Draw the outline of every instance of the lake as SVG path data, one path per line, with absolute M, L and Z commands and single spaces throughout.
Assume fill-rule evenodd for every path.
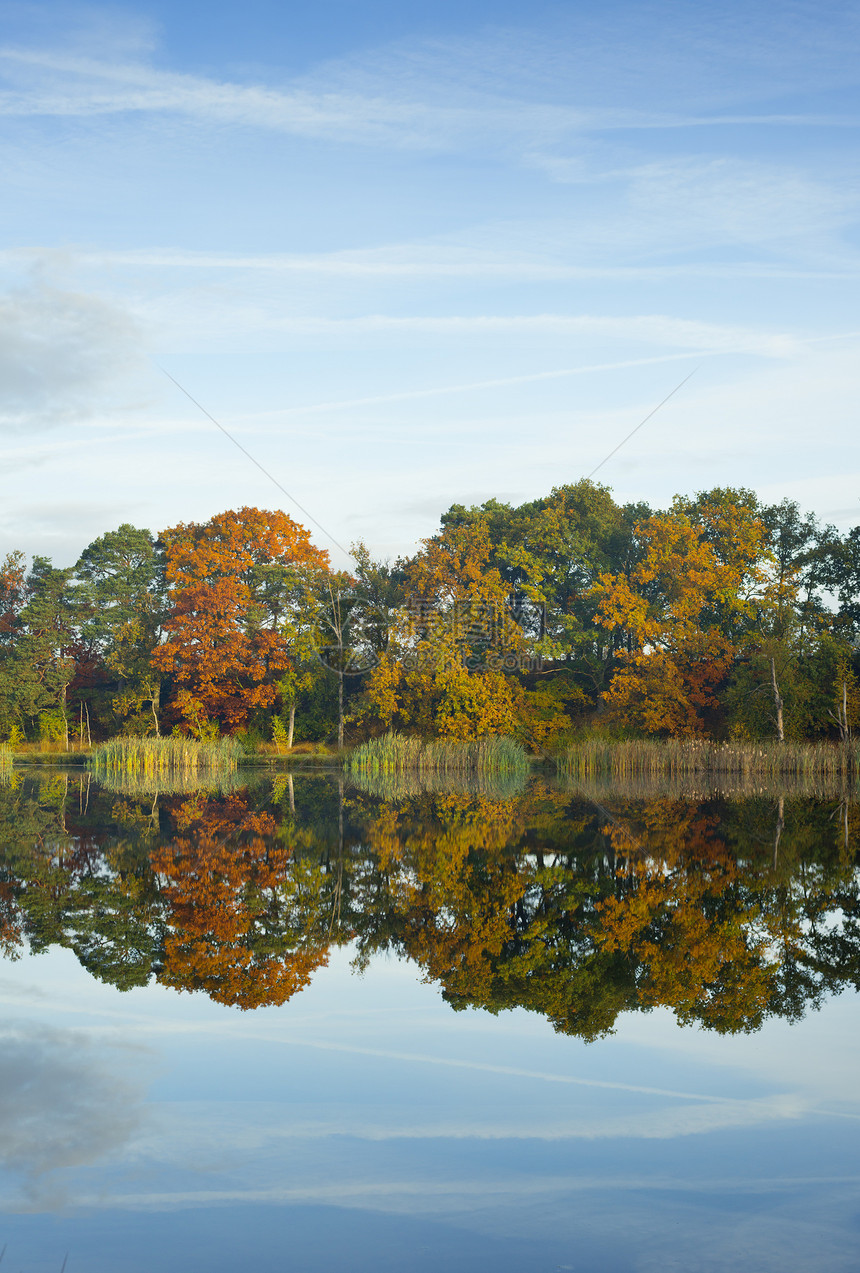
M 122 1273 L 251 1270 L 255 1273 L 401 1272 L 586 1273 L 855 1270 L 860 1266 L 860 1091 L 858 805 L 842 791 L 774 788 L 718 793 L 685 785 L 562 785 L 543 776 L 470 788 L 402 780 L 356 786 L 333 774 L 242 775 L 217 791 L 103 789 L 83 774 L 29 770 L 0 785 L 0 985 L 5 1011 L 1 1091 L 4 1272 Z

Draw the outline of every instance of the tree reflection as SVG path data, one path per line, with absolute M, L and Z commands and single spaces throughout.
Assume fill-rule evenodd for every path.
M 179 990 L 203 990 L 216 1001 L 245 1009 L 284 1002 L 309 983 L 313 971 L 327 961 L 328 943 L 323 914 L 326 876 L 308 861 L 294 862 L 291 847 L 276 837 L 277 824 L 272 814 L 250 810 L 246 796 L 234 795 L 219 799 L 193 798 L 180 802 L 172 814 L 177 833 L 149 855 L 164 907 L 163 965 L 158 980 Z
M 847 986 L 860 988 L 860 903 L 854 804 L 787 797 L 730 800 L 561 791 L 542 779 L 504 800 L 483 794 L 425 791 L 390 802 L 331 780 L 299 778 L 221 795 L 127 798 L 83 789 L 86 779 L 61 778 L 0 788 L 0 942 L 5 955 L 66 945 L 92 974 L 125 990 L 151 980 L 243 1009 L 284 1003 L 307 985 L 334 945 L 354 944 L 358 968 L 385 950 L 412 960 L 455 1009 L 474 1007 L 493 1012 L 521 1006 L 546 1016 L 557 1030 L 591 1040 L 611 1030 L 620 1012 L 666 1006 L 682 1022 L 730 1032 L 756 1030 L 771 1015 L 794 1019 Z

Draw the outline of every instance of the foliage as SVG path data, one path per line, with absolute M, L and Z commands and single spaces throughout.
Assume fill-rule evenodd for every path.
M 353 545 L 353 571 L 334 571 L 305 529 L 282 512 L 244 508 L 168 529 L 159 536 L 126 523 L 94 540 L 69 570 L 11 551 L 0 564 L 0 737 L 45 750 L 88 746 L 115 735 L 160 736 L 163 726 L 206 743 L 226 734 L 244 737 L 249 747 L 287 749 L 310 742 L 342 749 L 392 730 L 456 743 L 505 734 L 546 755 L 558 754 L 576 737 L 726 739 L 740 743 L 851 740 L 860 724 L 860 526 L 842 536 L 788 499 L 768 506 L 744 488 L 718 488 L 675 500 L 668 511 L 615 502 L 608 488 L 584 479 L 517 507 L 492 499 L 477 507 L 452 506 L 412 559 L 376 562 L 363 544 Z
M 211 719 L 230 732 L 246 724 L 255 709 L 270 707 L 277 700 L 276 678 L 290 666 L 289 616 L 297 589 L 301 588 L 303 575 L 327 570 L 327 554 L 313 547 L 308 532 L 283 513 L 246 508 L 217 515 L 204 524 L 181 524 L 162 533 L 169 590 L 169 610 L 164 622 L 167 638 L 153 653 L 153 665 L 172 680 L 171 713 L 199 736 Z
M 609 718 L 648 735 L 701 736 L 718 704 L 717 693 L 732 666 L 740 642 L 760 607 L 769 602 L 766 529 L 749 504 L 735 493 L 718 491 L 691 504 L 678 500 L 670 513 L 651 517 L 636 528 L 644 547 L 642 559 L 628 575 L 603 574 L 594 590 L 598 621 L 609 630 L 627 632 L 626 646 L 616 651 L 618 669 L 605 696 Z

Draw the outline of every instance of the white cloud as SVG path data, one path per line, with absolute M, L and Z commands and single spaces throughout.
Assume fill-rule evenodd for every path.
M 105 389 L 137 366 L 140 355 L 141 332 L 128 313 L 95 295 L 61 290 L 38 282 L 0 295 L 0 427 L 13 430 L 37 428 L 86 415 Z
M 27 1206 L 55 1205 L 61 1198 L 62 1184 L 50 1177 L 61 1170 L 98 1162 L 124 1148 L 141 1120 L 142 1086 L 130 1074 L 130 1050 L 124 1050 L 124 1077 L 120 1079 L 111 1067 L 111 1053 L 95 1049 L 83 1033 L 27 1023 L 6 1025 L 0 1034 L 0 1163 L 19 1182 Z

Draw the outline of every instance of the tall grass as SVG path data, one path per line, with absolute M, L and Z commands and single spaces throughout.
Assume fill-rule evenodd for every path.
M 203 775 L 208 779 L 231 773 L 236 769 L 242 750 L 238 742 L 231 738 L 210 742 L 202 742 L 182 737 L 159 738 L 119 737 L 97 746 L 90 755 L 89 766 L 97 777 L 117 781 L 121 776 L 127 780 L 169 782 L 175 783 L 181 776 L 189 780 Z
M 13 753 L 11 747 L 4 743 L 0 745 L 0 777 L 4 778 L 11 775 L 13 766 Z
M 119 770 L 100 771 L 93 776 L 101 790 L 131 798 L 152 796 L 191 795 L 199 792 L 214 796 L 227 795 L 245 785 L 245 779 L 236 771 L 201 769 L 188 771 L 173 769 L 148 774 L 142 773 L 130 773 Z
M 358 746 L 345 761 L 347 770 L 356 775 L 375 776 L 409 773 L 482 774 L 506 775 L 524 774 L 529 771 L 529 759 L 521 743 L 504 736 L 490 736 L 465 742 L 442 740 L 425 741 L 393 732 Z
M 385 772 L 356 771 L 350 773 L 350 780 L 359 791 L 389 803 L 396 803 L 425 796 L 446 795 L 477 797 L 493 801 L 504 801 L 522 796 L 526 790 L 528 774 L 521 772 L 512 773 L 454 772 L 432 769 L 411 769 Z
M 607 775 L 622 779 L 639 776 L 733 775 L 748 780 L 783 777 L 814 780 L 856 779 L 860 774 L 860 746 L 857 742 L 846 745 L 826 743 L 768 743 L 633 740 L 613 743 L 600 740 L 587 740 L 568 749 L 557 761 L 559 776 L 578 779 Z
M 756 775 L 712 771 L 705 773 L 642 773 L 619 775 L 608 772 L 577 777 L 563 776 L 559 779 L 560 788 L 588 800 L 600 802 L 609 800 L 648 801 L 668 798 L 698 802 L 718 797 L 733 801 L 743 801 L 756 798 L 776 799 L 780 797 L 825 800 L 846 800 L 855 805 L 860 797 L 860 784 L 837 777 L 792 774 Z

